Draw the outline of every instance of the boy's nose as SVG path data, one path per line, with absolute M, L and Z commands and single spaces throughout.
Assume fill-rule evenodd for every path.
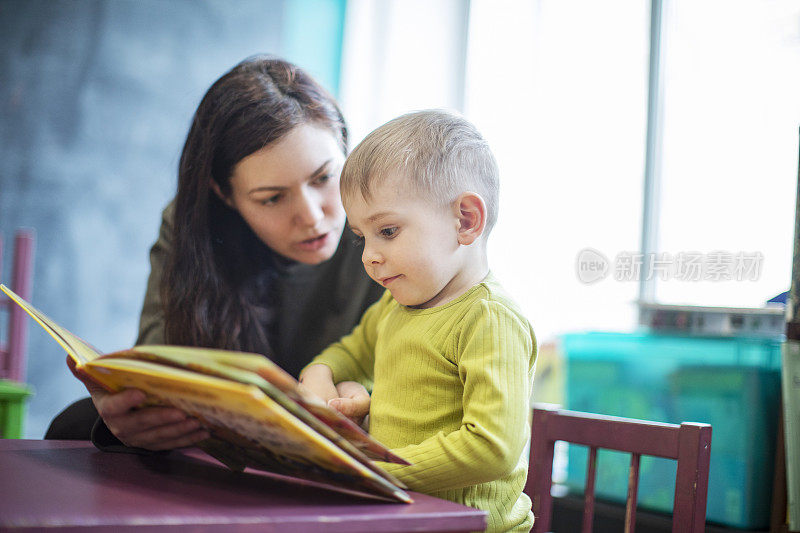
M 369 247 L 365 246 L 362 255 L 362 261 L 365 266 L 380 264 L 383 260 L 382 256 L 376 251 Z

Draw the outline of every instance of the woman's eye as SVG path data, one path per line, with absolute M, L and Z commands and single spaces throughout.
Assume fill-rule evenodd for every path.
M 313 184 L 318 185 L 323 185 L 332 179 L 332 175 L 328 173 L 327 173 L 318 177 L 313 180 Z
M 389 227 L 380 230 L 380 234 L 384 237 L 389 238 L 391 238 L 395 236 L 399 228 L 395 227 Z
M 267 206 L 270 205 L 274 205 L 282 198 L 282 194 L 278 194 L 259 200 L 259 204 Z

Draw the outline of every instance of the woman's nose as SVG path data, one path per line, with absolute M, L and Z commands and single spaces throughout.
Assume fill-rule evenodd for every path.
M 304 190 L 300 195 L 296 212 L 296 217 L 303 226 L 314 226 L 324 218 L 324 211 L 322 203 L 322 198 L 312 190 Z

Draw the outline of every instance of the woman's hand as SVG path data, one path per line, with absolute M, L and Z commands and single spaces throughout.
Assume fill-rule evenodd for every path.
M 169 407 L 141 407 L 145 399 L 144 393 L 138 390 L 130 389 L 115 393 L 110 393 L 77 371 L 71 358 L 67 357 L 68 366 L 75 376 L 83 382 L 91 396 L 96 409 L 108 428 L 124 445 L 156 451 L 191 446 L 209 437 L 208 432 L 200 426 L 199 422 L 177 409 Z
M 146 398 L 140 390 L 130 389 L 111 394 L 101 389 L 89 390 L 98 412 L 108 428 L 121 442 L 127 446 L 157 451 L 191 446 L 209 437 L 208 431 L 201 427 L 197 419 L 191 418 L 178 409 L 170 407 L 140 407 Z
M 349 418 L 361 426 L 366 417 L 369 413 L 371 399 L 369 394 L 364 386 L 357 382 L 351 381 L 345 381 L 336 385 L 336 390 L 339 396 L 329 401 L 328 405 L 336 409 Z

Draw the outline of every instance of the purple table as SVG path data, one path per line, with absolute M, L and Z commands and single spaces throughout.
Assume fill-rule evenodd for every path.
M 0 440 L 0 531 L 32 531 L 57 527 L 74 531 L 122 533 L 128 531 L 187 531 L 200 532 L 223 531 L 271 532 L 277 531 L 326 532 L 472 531 L 485 529 L 485 512 L 413 492 L 414 503 L 409 505 L 356 496 L 291 478 L 259 472 L 233 473 L 199 452 L 174 452 L 168 455 L 144 456 L 99 452 L 88 441 Z

